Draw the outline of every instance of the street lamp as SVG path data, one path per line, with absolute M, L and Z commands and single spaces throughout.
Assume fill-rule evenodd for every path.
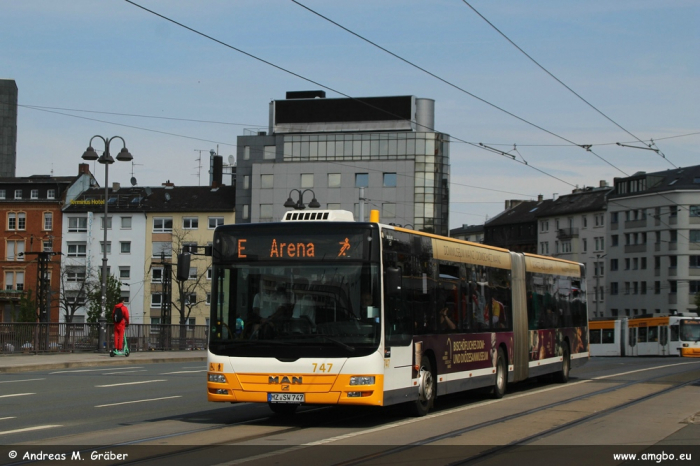
M 289 208 L 293 208 L 297 210 L 302 210 L 306 208 L 306 206 L 303 202 L 303 196 L 306 192 L 310 191 L 312 194 L 312 200 L 309 202 L 308 207 L 313 208 L 317 208 L 321 207 L 320 203 L 316 199 L 314 191 L 310 189 L 306 189 L 303 191 L 296 189 L 292 189 L 289 194 L 288 200 L 284 203 L 284 207 Z M 292 192 L 296 191 L 299 195 L 299 198 L 297 202 L 294 202 L 291 197 Z
M 123 142 L 123 147 L 115 159 L 119 161 L 129 162 L 133 160 L 133 157 L 126 148 L 124 139 L 118 135 L 107 139 L 97 134 L 90 139 L 89 146 L 82 156 L 85 161 L 97 161 L 105 166 L 105 183 L 104 216 L 103 224 L 104 234 L 101 285 L 101 306 L 99 319 L 98 352 L 106 352 L 106 312 L 107 290 L 107 240 L 108 218 L 108 173 L 109 165 L 115 162 L 109 151 L 111 141 L 115 139 L 119 139 Z M 105 148 L 103 153 L 100 157 L 92 146 L 92 142 L 95 138 L 99 138 L 104 142 Z

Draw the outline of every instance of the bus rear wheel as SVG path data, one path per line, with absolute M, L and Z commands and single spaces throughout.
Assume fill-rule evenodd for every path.
M 430 360 L 427 356 L 423 356 L 421 360 L 419 390 L 420 395 L 419 399 L 412 403 L 411 402 L 410 408 L 411 414 L 418 417 L 425 416 L 433 408 L 436 396 L 436 384 L 435 373 Z
M 570 365 L 570 353 L 568 347 L 568 345 L 564 344 L 563 351 L 562 369 L 555 374 L 555 380 L 560 383 L 567 383 L 569 379 Z
M 499 348 L 498 353 L 496 365 L 496 370 L 494 386 L 492 390 L 492 394 L 493 398 L 498 399 L 502 398 L 506 392 L 507 378 L 506 362 L 505 355 L 503 349 Z
M 297 404 L 275 403 L 268 403 L 269 408 L 276 414 L 283 416 L 289 416 L 293 415 L 296 411 L 299 405 Z

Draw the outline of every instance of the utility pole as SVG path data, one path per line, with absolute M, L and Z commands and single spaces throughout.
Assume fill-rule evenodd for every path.
M 171 332 L 170 323 L 171 325 L 171 304 L 172 282 L 172 265 L 170 262 L 166 262 L 164 252 L 161 252 L 161 265 L 163 266 L 162 285 L 161 299 L 160 336 L 160 347 L 163 351 L 169 349 L 170 340 L 169 336 Z
M 202 169 L 201 160 L 201 153 L 207 150 L 203 150 L 195 149 L 194 151 L 199 153 L 199 158 L 194 160 L 198 162 L 198 164 L 196 168 L 198 169 L 198 175 L 197 173 L 198 179 L 198 185 L 201 186 L 201 167 Z

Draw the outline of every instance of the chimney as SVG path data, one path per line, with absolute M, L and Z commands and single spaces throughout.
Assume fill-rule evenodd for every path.
M 538 196 L 537 201 L 540 202 L 544 201 L 543 200 L 543 195 L 541 194 L 539 195 Z
M 600 180 L 599 185 L 599 187 L 604 188 L 602 187 L 607 187 L 608 185 L 606 180 Z
M 162 183 L 162 187 L 163 186 L 167 188 L 171 188 L 175 186 L 174 183 L 170 182 L 170 180 L 168 180 L 164 183 Z
M 211 188 L 217 188 L 222 185 L 223 165 L 223 157 L 219 156 L 214 156 L 212 162 L 212 177 Z
M 119 190 L 120 188 L 120 183 L 118 182 L 113 182 L 112 191 L 115 192 Z
M 80 175 L 85 174 L 90 174 L 89 164 L 87 163 L 80 163 L 79 166 L 79 170 L 78 174 Z

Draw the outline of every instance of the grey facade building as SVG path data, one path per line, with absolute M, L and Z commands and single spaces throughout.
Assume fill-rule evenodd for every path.
M 608 221 L 607 258 L 609 271 L 606 278 L 609 294 L 606 310 L 606 317 L 632 317 L 644 315 L 665 315 L 677 313 L 696 314 L 695 296 L 700 292 L 700 165 L 652 173 L 639 172 L 629 177 L 615 179 L 613 192 L 608 197 Z
M 15 81 L 10 79 L 0 79 L 0 177 L 15 177 L 16 173 L 16 154 L 17 132 L 17 119 L 18 89 Z
M 279 221 L 287 210 L 284 205 L 288 198 L 307 204 L 315 198 L 323 208 L 351 210 L 358 221 L 361 209 L 366 221 L 371 209 L 380 210 L 380 221 L 444 235 L 448 235 L 449 177 L 449 135 L 434 131 L 434 100 L 409 96 L 327 99 L 323 91 L 287 92 L 287 99 L 271 101 L 270 106 L 270 121 L 268 130 L 238 137 L 236 177 L 236 223 L 249 223 Z

